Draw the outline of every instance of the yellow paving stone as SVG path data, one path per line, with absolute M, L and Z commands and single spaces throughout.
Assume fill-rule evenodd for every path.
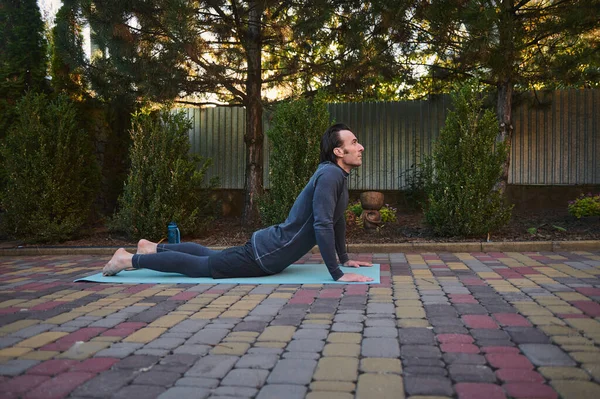
M 566 324 L 564 321 L 559 318 L 551 316 L 529 316 L 528 319 L 531 323 L 538 326 L 542 325 L 549 326 L 565 326 Z
M 250 343 L 236 342 L 227 342 L 225 343 L 220 343 L 212 348 L 210 352 L 213 355 L 226 355 L 243 356 L 247 352 L 250 347 Z
M 202 305 L 199 305 L 186 303 L 186 304 L 180 306 L 176 309 L 183 311 L 187 311 L 196 312 L 202 309 Z
M 3 308 L 12 307 L 21 303 L 26 302 L 27 302 L 27 300 L 21 299 L 10 299 L 12 300 L 7 300 L 0 303 L 0 309 Z
M 358 366 L 359 362 L 357 358 L 345 357 L 322 357 L 318 362 L 313 378 L 315 380 L 346 381 L 352 382 L 356 381 L 358 373 Z
M 354 399 L 354 395 L 350 393 L 346 392 L 323 391 L 313 390 L 304 397 L 307 399 Z
M 391 358 L 362 358 L 360 365 L 360 369 L 362 372 L 373 373 L 387 373 L 402 374 L 402 367 L 401 363 L 399 359 Z
M 296 332 L 296 328 L 292 326 L 269 326 L 261 333 L 257 339 L 259 341 L 289 342 L 292 338 L 293 334 Z
M 554 314 L 550 311 L 541 307 L 532 307 L 534 306 L 528 307 L 524 307 L 518 308 L 520 307 L 516 306 L 519 311 L 522 315 L 527 316 L 554 316 Z
M 241 298 L 237 296 L 222 296 L 212 301 L 211 305 L 231 305 L 238 301 Z
M 395 282 L 412 282 L 413 280 L 411 276 L 393 276 L 392 279 Z
M 314 391 L 328 391 L 329 393 L 334 392 L 353 392 L 355 389 L 355 383 L 346 381 L 313 381 L 310 385 L 310 389 Z
M 240 301 L 236 303 L 230 307 L 230 310 L 253 310 L 260 303 L 257 301 L 247 301 L 243 300 L 245 301 Z
M 426 316 L 424 308 L 420 307 L 397 307 L 396 310 L 396 317 L 401 318 L 422 319 L 426 317 Z
M 256 347 L 273 348 L 282 349 L 286 347 L 288 343 L 284 342 L 266 341 L 262 341 L 264 342 L 257 342 L 253 345 Z
M 399 292 L 394 295 L 395 298 L 399 300 L 411 300 L 418 299 L 420 298 L 418 293 L 416 291 L 414 292 Z
M 103 295 L 109 295 L 118 293 L 126 288 L 127 287 L 109 287 L 97 292 L 98 294 Z
M 477 275 L 482 278 L 484 279 L 491 278 L 498 278 L 502 277 L 498 274 L 494 272 L 478 272 Z
M 69 333 L 63 332 L 45 332 L 35 336 L 22 341 L 16 344 L 15 346 L 27 348 L 38 348 L 48 344 L 68 334 Z
M 103 308 L 91 312 L 87 314 L 88 316 L 99 317 L 105 317 L 116 312 L 115 311 L 114 309 L 107 308 Z
M 497 286 L 499 287 L 495 287 L 495 290 L 501 293 L 520 292 L 522 291 L 518 288 L 513 286 Z
M 550 267 L 535 267 L 534 269 L 539 272 L 549 277 L 569 277 L 568 275 Z
M 5 348 L 0 350 L 0 357 L 6 357 L 13 358 L 21 356 L 27 353 L 32 351 L 34 349 L 27 347 L 8 347 L 10 348 Z
M 464 263 L 458 262 L 448 262 L 447 265 L 451 270 L 468 270 L 468 265 L 467 267 Z
M 539 304 L 544 306 L 549 305 L 562 305 L 566 304 L 564 300 L 560 298 L 552 296 L 553 297 L 540 297 L 535 299 Z
M 1 327 L 0 328 L 0 336 L 2 336 L 19 331 L 20 330 L 31 326 L 40 323 L 40 321 L 32 319 L 30 320 L 19 320 Z
M 578 335 L 576 336 L 555 336 L 551 338 L 554 343 L 561 345 L 588 345 L 593 346 L 594 344 L 593 342 L 586 338 Z
M 368 373 L 359 375 L 356 391 L 356 399 L 389 398 L 400 399 L 404 399 L 404 387 L 402 377 L 392 374 L 373 374 Z
M 596 363 L 583 363 L 581 367 L 584 370 L 596 381 L 600 381 L 600 364 Z
M 407 319 L 401 319 L 397 321 L 398 328 L 399 327 L 403 328 L 418 327 L 430 327 L 429 321 L 426 319 L 411 319 L 405 318 Z
M 199 312 L 195 313 L 189 318 L 193 319 L 211 319 L 216 318 L 222 313 L 221 311 L 209 310 L 202 310 Z
M 93 291 L 79 291 L 68 295 L 62 298 L 67 298 L 71 300 L 81 299 L 82 298 L 96 293 Z
M 45 351 L 35 350 L 37 351 L 32 351 L 25 354 L 21 356 L 19 356 L 19 359 L 28 360 L 34 360 L 45 361 L 53 358 L 60 354 L 60 352 L 56 351 Z
M 565 319 L 565 322 L 577 329 L 583 331 L 587 333 L 600 333 L 600 324 L 597 320 L 591 319 L 581 319 L 571 318 L 569 319 Z
M 326 341 L 332 343 L 356 344 L 360 344 L 363 336 L 359 333 L 334 332 L 333 332 L 328 335 Z
M 359 344 L 339 343 L 329 343 L 324 346 L 323 352 L 323 356 L 328 357 L 353 357 L 358 358 L 360 355 L 360 351 L 361 349 Z
M 590 345 L 561 345 L 561 347 L 564 351 L 571 352 L 585 351 L 590 352 L 600 352 L 600 348 Z
M 155 327 L 169 328 L 172 327 L 188 318 L 183 315 L 178 315 L 168 314 L 157 319 L 146 327 L 152 328 Z
M 546 307 L 548 308 L 547 309 L 556 314 L 580 314 L 583 312 L 582 311 L 574 307 L 569 305 L 567 306 L 562 306 L 550 305 Z
M 20 277 L 22 278 L 16 278 L 8 280 L 3 281 L 3 284 L 10 284 L 19 282 L 24 281 L 29 279 L 25 277 Z
M 568 336 L 579 335 L 577 331 L 570 327 L 565 326 L 545 325 L 541 326 L 537 327 L 539 328 L 546 334 L 552 336 L 560 335 L 564 336 Z
M 419 300 L 396 300 L 395 303 L 397 307 L 422 307 L 423 305 L 421 301 Z
M 157 295 L 164 296 L 173 296 L 178 294 L 182 292 L 184 290 L 182 289 L 168 289 L 163 291 L 162 291 Z
M 370 288 L 369 291 L 369 295 L 392 295 L 393 293 L 391 288 Z
M 111 342 L 93 342 L 89 341 L 91 342 L 76 343 L 70 348 L 65 352 L 61 354 L 56 356 L 56 358 L 63 358 L 68 359 L 81 360 L 86 359 L 92 357 L 96 353 L 111 346 Z
M 127 337 L 122 341 L 126 342 L 130 342 L 147 343 L 157 338 L 165 332 L 168 328 L 157 328 L 145 327 L 139 330 L 138 330 Z
M 65 323 L 74 319 L 81 316 L 81 313 L 73 312 L 66 312 L 51 318 L 44 321 L 44 323 L 57 324 L 57 325 Z
M 570 356 L 575 360 L 580 363 L 599 364 L 600 364 L 600 357 L 597 352 L 593 352 L 587 351 L 585 352 L 570 352 L 569 355 Z
M 595 383 L 588 381 L 575 381 L 553 380 L 551 383 L 552 387 L 556 390 L 563 399 L 595 399 L 600 398 L 600 384 Z
M 269 298 L 277 298 L 288 299 L 292 297 L 294 295 L 291 293 L 273 293 L 269 295 Z
M 53 273 L 56 274 L 61 275 L 64 274 L 70 274 L 75 272 L 84 271 L 89 271 L 89 269 L 85 267 L 78 267 L 74 268 L 70 268 L 62 271 L 56 272 Z
M 579 368 L 573 367 L 539 367 L 538 370 L 543 376 L 550 380 L 589 380 L 589 375 L 583 370 Z
M 243 341 L 238 341 L 241 342 L 252 342 L 250 341 L 246 341 L 246 339 L 250 339 L 254 340 L 261 334 L 257 332 L 247 331 L 240 331 L 238 332 L 232 332 L 228 334 L 226 338 L 237 339 L 243 339 Z
M 558 260 L 566 260 L 569 259 L 565 257 L 560 255 L 546 255 L 547 258 Z
M 419 279 L 433 277 L 433 275 L 431 271 L 430 270 L 420 269 L 415 269 L 412 271 L 415 278 Z

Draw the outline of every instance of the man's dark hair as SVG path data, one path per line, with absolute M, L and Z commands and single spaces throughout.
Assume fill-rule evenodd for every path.
M 348 126 L 342 123 L 338 123 L 331 126 L 327 129 L 323 135 L 321 140 L 320 153 L 320 162 L 331 161 L 332 163 L 336 163 L 336 157 L 333 151 L 336 147 L 340 147 L 342 144 L 340 137 L 339 132 L 343 130 L 351 130 Z

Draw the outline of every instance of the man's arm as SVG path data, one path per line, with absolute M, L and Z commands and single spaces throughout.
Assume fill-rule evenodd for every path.
M 340 264 L 345 264 L 349 259 L 346 248 L 346 221 L 343 215 L 335 224 L 334 228 L 335 240 L 335 246 L 339 261 Z

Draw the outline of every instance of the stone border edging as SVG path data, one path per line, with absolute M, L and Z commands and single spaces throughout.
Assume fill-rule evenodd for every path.
M 542 251 L 552 252 L 571 251 L 600 251 L 600 240 L 583 240 L 581 241 L 542 241 L 512 242 L 455 242 L 441 243 L 437 242 L 423 243 L 373 244 L 348 244 L 348 253 L 391 253 L 414 252 L 525 252 L 531 251 L 535 252 Z M 20 248 L 0 249 L 0 256 L 71 255 L 112 255 L 118 247 L 24 247 Z M 126 250 L 135 251 L 135 247 L 125 247 Z M 210 247 L 215 250 L 224 249 L 224 247 Z M 312 253 L 318 252 L 318 248 L 314 246 Z

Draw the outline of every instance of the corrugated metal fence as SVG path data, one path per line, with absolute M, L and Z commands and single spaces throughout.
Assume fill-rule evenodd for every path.
M 509 177 L 509 184 L 548 185 L 600 184 L 600 90 L 563 90 L 545 94 L 522 95 L 513 112 L 514 130 Z M 430 155 L 443 124 L 451 101 L 448 96 L 438 96 L 425 101 L 362 103 L 337 103 L 328 105 L 332 120 L 348 124 L 366 148 L 362 166 L 351 173 L 350 188 L 361 190 L 401 190 L 406 183 L 407 171 L 425 155 Z M 239 189 L 244 188 L 245 148 L 243 138 L 245 127 L 245 109 L 240 107 L 217 107 L 213 108 L 186 108 L 185 112 L 193 122 L 190 139 L 193 152 L 213 159 L 213 165 L 208 173 L 209 177 L 219 176 L 222 188 Z M 265 134 L 265 187 L 269 186 L 268 171 L 268 142 Z M 265 133 L 269 126 L 265 118 Z

